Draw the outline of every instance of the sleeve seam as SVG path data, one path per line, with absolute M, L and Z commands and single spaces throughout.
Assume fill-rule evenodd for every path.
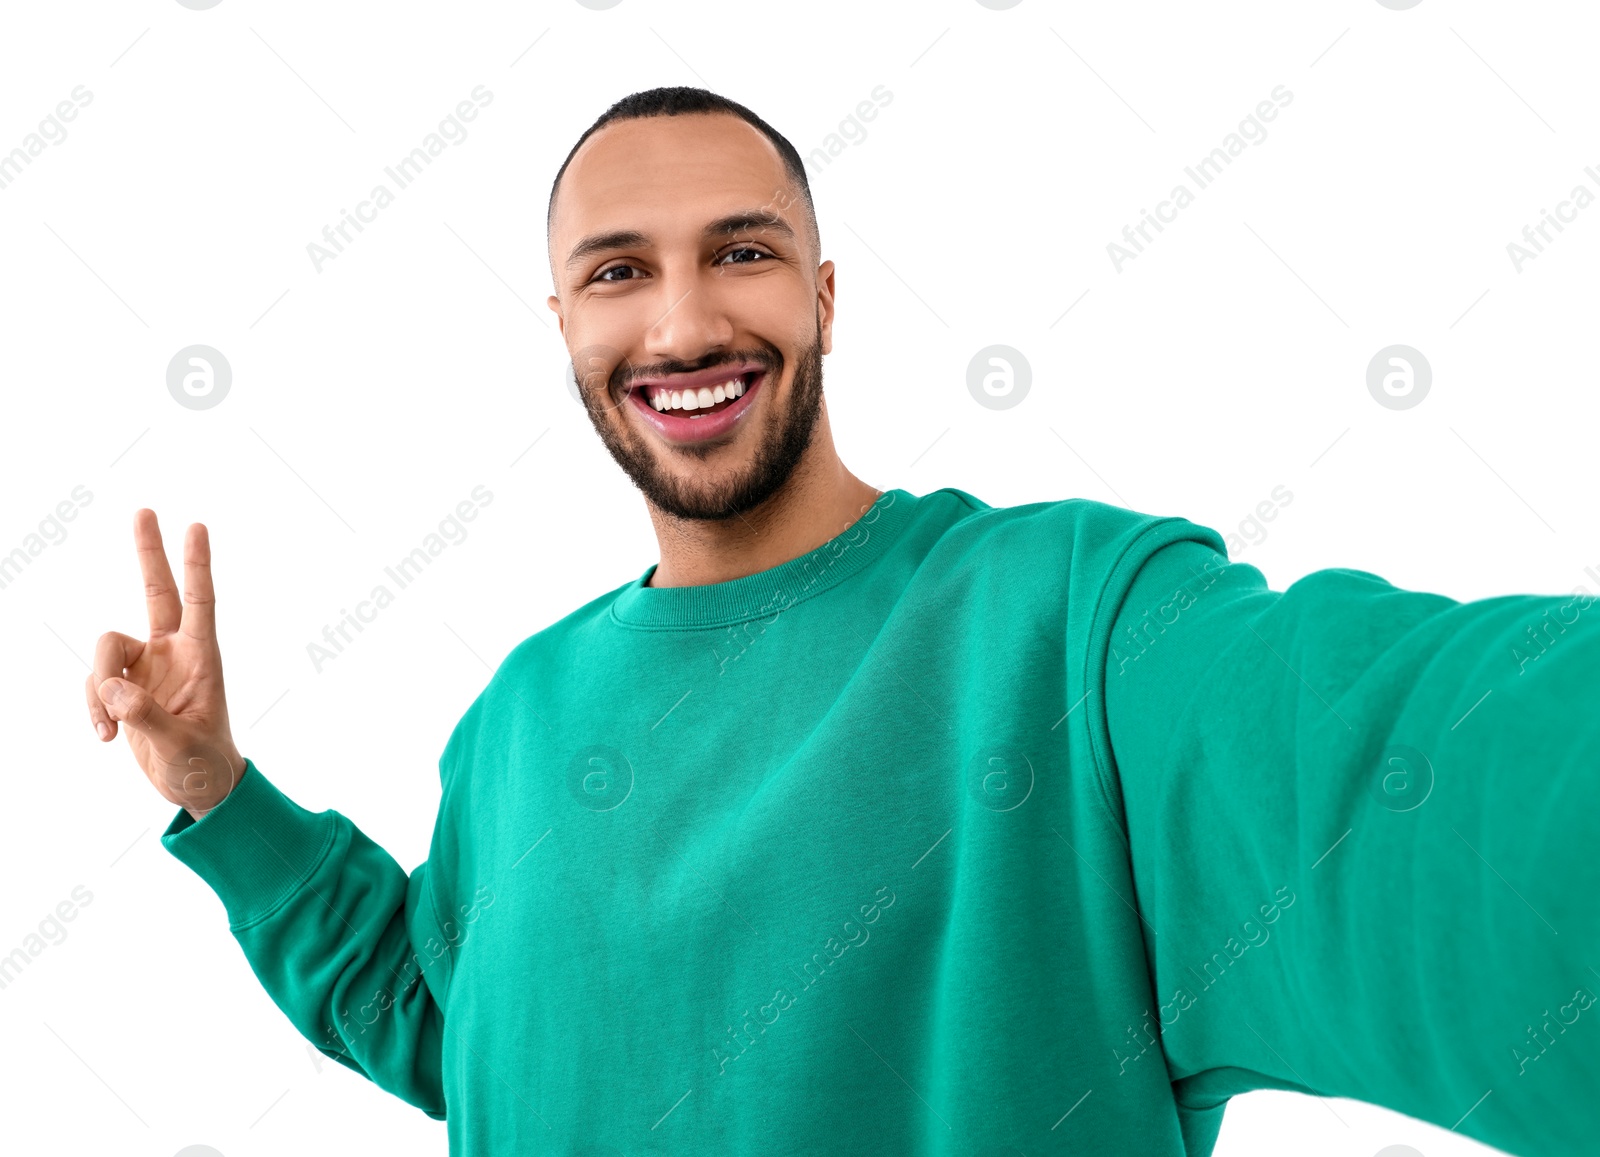
M 459 756 L 457 741 L 461 723 L 467 718 L 465 714 L 447 741 L 440 760 L 441 795 L 435 819 L 435 835 L 430 845 L 423 884 L 428 896 L 429 910 L 439 934 L 444 938 L 444 924 L 437 907 L 437 895 L 434 885 L 438 862 L 435 857 L 439 828 L 446 823 L 447 807 L 452 788 L 459 773 Z M 434 994 L 442 1017 L 446 1016 L 446 1004 L 456 976 L 455 961 L 450 958 L 447 962 L 447 976 L 443 992 Z M 470 714 L 479 705 L 476 700 L 466 714 Z
M 1163 516 L 1144 527 L 1118 554 L 1097 594 L 1089 631 L 1088 648 L 1081 677 L 1086 697 L 1097 694 L 1099 702 L 1090 710 L 1099 713 L 1093 718 L 1086 712 L 1084 725 L 1087 730 L 1099 797 L 1106 816 L 1126 847 L 1130 847 L 1125 815 L 1119 815 L 1120 777 L 1115 768 L 1114 754 L 1110 749 L 1109 718 L 1105 710 L 1105 673 L 1106 659 L 1117 617 L 1145 565 L 1164 547 L 1178 541 L 1199 541 L 1215 550 L 1216 544 L 1194 535 L 1173 536 L 1139 558 L 1114 605 L 1107 609 L 1108 593 L 1118 582 L 1142 543 L 1157 533 L 1189 522 L 1180 516 Z M 1104 729 L 1104 739 L 1096 724 L 1097 720 Z M 1203 533 L 1209 528 L 1195 527 Z
M 429 910 L 440 936 L 448 939 L 443 930 L 443 922 L 440 918 L 437 906 L 437 899 L 433 886 L 433 874 L 431 861 L 425 871 L 423 886 L 428 895 Z M 439 1007 L 441 1016 L 445 1015 L 446 1003 L 456 975 L 455 963 L 448 950 L 442 958 L 447 962 L 447 976 L 443 991 L 435 994 L 435 1001 Z

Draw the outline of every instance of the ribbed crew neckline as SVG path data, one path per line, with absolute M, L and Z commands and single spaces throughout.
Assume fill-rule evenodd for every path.
M 685 630 L 723 626 L 770 616 L 833 587 L 870 564 L 888 548 L 912 518 L 919 497 L 902 488 L 886 490 L 854 524 L 815 549 L 769 569 L 724 582 L 661 588 L 646 585 L 659 564 L 653 564 L 618 593 L 611 606 L 610 618 L 622 626 L 651 630 Z

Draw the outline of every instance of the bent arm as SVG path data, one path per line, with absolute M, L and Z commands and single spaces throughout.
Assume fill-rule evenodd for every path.
M 1573 1153 L 1593 1145 L 1600 1119 L 1600 856 L 1600 610 L 1589 596 L 1515 594 L 1462 603 L 1437 594 L 1399 589 L 1369 572 L 1331 567 L 1272 592 L 1260 571 L 1191 540 L 1165 546 L 1147 561 L 1118 613 L 1104 679 L 1114 778 L 1120 784 L 1164 1050 L 1180 1100 L 1203 1109 L 1250 1088 L 1278 1087 L 1372 1102 L 1522 1155 Z
M 250 762 L 228 797 L 198 821 L 181 809 L 161 838 L 165 848 L 201 876 L 225 904 L 230 928 L 263 987 L 303 1036 L 323 1052 L 438 1120 L 446 1117 L 441 1072 L 443 1012 L 432 985 L 443 987 L 442 941 L 433 911 L 426 862 L 408 877 L 393 858 L 338 811 L 311 813 L 287 798 Z

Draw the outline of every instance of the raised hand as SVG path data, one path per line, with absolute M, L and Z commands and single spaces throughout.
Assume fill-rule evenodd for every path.
M 223 800 L 245 770 L 244 760 L 233 743 L 226 709 L 221 659 L 215 635 L 214 602 L 208 533 L 203 523 L 189 525 L 184 547 L 184 596 L 180 603 L 154 512 L 146 508 L 135 512 L 134 534 L 147 600 L 150 636 L 145 642 L 117 632 L 107 632 L 98 639 L 93 669 L 85 684 L 90 718 L 103 743 L 114 739 L 119 723 L 126 727 L 128 740 L 140 767 L 160 794 L 198 819 Z

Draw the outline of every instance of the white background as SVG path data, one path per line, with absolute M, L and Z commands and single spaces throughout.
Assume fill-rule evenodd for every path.
M 553 174 L 578 136 L 616 98 L 658 84 L 699 84 L 749 105 L 809 154 L 880 84 L 893 95 L 865 133 L 810 175 L 839 305 L 826 383 L 839 451 L 857 475 L 882 489 L 960 487 L 995 505 L 1082 496 L 1234 530 L 1281 483 L 1294 499 L 1242 552 L 1279 588 L 1320 566 L 1351 566 L 1461 599 L 1589 586 L 1600 551 L 1593 529 L 1594 309 L 1600 206 L 1585 211 L 1518 273 L 1505 247 L 1600 165 L 1591 7 L 1428 1 L 1402 12 L 1375 3 L 1066 5 L 1027 0 L 1004 12 L 957 0 L 912 5 L 673 3 L 298 4 L 232 0 L 198 13 L 169 0 L 7 5 L 0 27 L 0 153 L 17 146 L 80 84 L 93 95 L 68 130 L 0 191 L 1 554 L 18 546 L 79 485 L 93 500 L 0 596 L 0 698 L 9 745 L 0 953 L 10 952 L 79 884 L 94 900 L 0 997 L 0 1096 L 8 1151 L 169 1155 L 202 1141 L 225 1154 L 444 1153 L 444 1126 L 309 1050 L 253 978 L 213 894 L 157 841 L 175 810 L 152 792 L 124 744 L 97 744 L 81 689 L 98 634 L 147 626 L 130 525 L 138 506 L 157 509 L 176 569 L 187 522 L 209 525 L 236 741 L 297 802 L 349 814 L 408 870 L 425 858 L 438 794 L 437 756 L 456 720 L 514 644 L 657 560 L 645 508 L 563 386 L 568 357 L 551 316 L 543 218 Z M 1216 1153 L 1361 1155 L 1405 1142 L 1431 1157 L 1488 1152 L 1457 1134 L 1361 1104 L 1260 1091 L 1232 1101 Z M 306 647 L 480 483 L 495 496 L 476 523 L 338 659 L 315 671 Z M 455 144 L 320 273 L 306 248 L 480 84 L 494 97 Z M 1120 273 L 1106 249 L 1281 84 L 1294 96 L 1268 130 Z M 193 342 L 217 347 L 233 366 L 232 392 L 215 410 L 185 410 L 166 391 L 167 362 Z M 1034 371 L 1030 396 L 1009 411 L 978 407 L 965 386 L 968 359 L 995 342 L 1018 348 Z M 1435 377 L 1421 405 L 1391 411 L 1367 392 L 1367 362 L 1393 342 L 1422 350 Z

